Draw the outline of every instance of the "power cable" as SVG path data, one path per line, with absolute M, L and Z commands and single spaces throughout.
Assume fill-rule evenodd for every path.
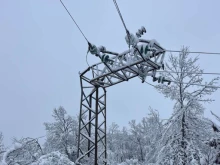
M 88 49 L 92 46 L 88 39 L 87 38 L 82 31 L 73 17 L 66 7 L 62 1 L 63 0 L 60 0 L 61 3 L 71 18 L 72 20 L 75 24 L 83 36 L 84 38 L 87 42 L 89 47 Z M 88 52 L 86 55 L 86 62 L 88 66 L 89 67 L 91 66 L 89 65 L 87 57 L 88 57 Z M 96 74 L 94 71 L 92 72 Z
M 207 85 L 201 84 L 189 83 L 181 82 L 170 80 L 171 82 L 183 84 L 189 85 L 193 85 L 206 87 L 211 88 L 220 88 L 219 86 Z
M 206 52 L 189 52 L 191 51 L 185 53 L 190 53 L 203 54 L 207 54 L 216 55 L 220 55 L 220 53 Z M 183 51 L 170 50 L 164 50 L 167 52 L 181 52 Z
M 156 86 L 152 84 L 147 82 L 148 81 L 143 81 L 149 85 L 154 87 L 155 89 L 156 87 Z
M 60 0 L 61 3 L 66 10 L 69 15 L 79 30 L 85 39 L 88 43 L 89 45 L 90 43 L 80 28 L 70 13 L 62 1 L 63 0 Z
M 116 1 L 117 0 L 113 0 L 114 3 L 118 13 L 122 22 L 124 27 L 127 34 L 129 34 L 129 32 L 127 28 L 124 20 L 121 13 Z
M 114 3 L 117 11 L 119 15 L 125 29 L 126 33 L 128 37 L 129 43 L 129 47 L 128 45 L 129 49 L 129 53 L 130 53 L 130 49 L 131 43 L 130 45 L 131 41 L 130 43 L 131 38 L 130 37 L 130 33 L 127 28 L 124 20 L 121 13 L 117 3 L 116 0 L 113 0 Z
M 206 73 L 201 73 L 187 72 L 179 72 L 165 71 L 156 71 L 158 72 L 171 73 L 181 73 L 194 74 L 202 74 L 200 75 L 205 74 L 206 74 L 209 75 L 207 74 L 212 75 L 220 75 L 220 73 L 212 73 L 214 72 Z
M 90 66 L 88 62 L 88 52 L 86 55 L 86 62 L 88 66 L 89 68 Z
M 220 88 L 220 86 L 207 85 L 201 84 L 188 83 L 182 82 L 183 83 L 179 82 L 170 80 L 171 82 L 184 84 L 193 85 L 206 87 L 211 88 Z M 152 84 L 147 82 L 148 81 L 143 81 L 149 85 L 154 86 L 152 87 L 158 88 L 156 86 Z

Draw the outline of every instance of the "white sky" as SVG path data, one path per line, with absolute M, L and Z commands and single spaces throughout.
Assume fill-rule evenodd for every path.
M 4 141 L 6 145 L 10 145 L 12 137 L 38 137 L 46 134 L 42 123 L 54 121 L 51 116 L 53 108 L 57 108 L 61 105 L 67 110 L 69 115 L 75 115 L 79 112 L 80 100 L 80 84 L 78 72 L 84 70 L 87 66 L 85 59 L 87 50 L 87 44 L 70 18 L 58 0 L 40 0 L 30 1 L 22 0 L 18 1 L 10 0 L 1 0 L 0 5 L 0 102 L 1 107 L 0 112 L 0 129 L 3 133 L 5 138 Z M 143 38 L 150 39 L 156 39 L 164 48 L 168 49 L 179 50 L 182 45 L 189 46 L 191 51 L 201 51 L 220 52 L 219 41 L 220 35 L 219 10 L 220 0 L 207 1 L 199 0 L 169 0 L 165 1 L 153 0 L 135 0 L 137 1 L 118 0 L 118 4 L 122 13 L 127 26 L 131 32 L 135 33 L 141 26 L 146 26 L 147 32 Z M 117 52 L 122 52 L 128 48 L 124 39 L 125 32 L 112 0 L 98 0 L 94 1 L 82 0 L 78 1 L 74 0 L 64 0 L 64 2 L 89 40 L 96 45 L 104 45 L 109 50 Z M 136 78 L 130 81 L 122 83 L 108 89 L 107 104 L 108 124 L 115 122 L 122 126 L 126 126 L 130 120 L 135 119 L 138 121 L 143 117 L 147 115 L 149 106 L 156 109 L 160 112 L 162 118 L 168 118 L 172 111 L 173 102 L 165 98 L 149 85 L 141 83 L 140 79 Z M 208 55 L 200 55 L 200 66 L 207 72 L 220 72 L 220 68 L 219 64 L 220 56 Z M 217 100 L 211 104 L 206 104 L 206 116 L 211 117 L 209 110 L 211 110 L 220 116 L 218 105 L 220 100 L 220 92 L 218 91 L 210 97 Z M 88 59 L 90 64 L 95 63 L 99 61 L 96 57 L 89 55 Z M 212 76 L 206 76 L 205 80 L 210 80 Z

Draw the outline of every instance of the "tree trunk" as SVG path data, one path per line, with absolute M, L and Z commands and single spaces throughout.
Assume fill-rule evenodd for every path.
M 185 122 L 185 113 L 184 111 L 182 118 L 182 123 L 181 134 L 182 132 L 181 146 L 183 153 L 182 152 L 183 156 L 183 165 L 186 165 L 187 163 L 186 147 L 186 142 L 185 141 L 186 137 Z

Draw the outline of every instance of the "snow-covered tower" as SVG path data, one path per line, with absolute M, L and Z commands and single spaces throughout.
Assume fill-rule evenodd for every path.
M 135 77 L 140 77 L 143 83 L 147 76 L 151 76 L 154 80 L 162 83 L 168 81 L 163 78 L 156 78 L 156 71 L 164 68 L 163 62 L 165 53 L 165 50 L 154 40 L 149 40 L 141 39 L 141 35 L 146 32 L 145 28 L 143 26 L 135 35 L 131 34 L 127 35 L 125 39 L 129 47 L 129 49 L 121 53 L 117 53 L 106 50 L 104 46 L 98 47 L 91 44 L 89 48 L 90 53 L 101 59 L 100 62 L 89 67 L 80 74 L 81 94 L 79 124 L 79 129 L 78 150 L 77 154 L 78 158 L 76 162 L 78 164 L 89 163 L 89 161 L 95 162 L 95 165 L 102 164 L 106 164 L 107 155 L 106 148 L 106 88 L 110 87 L 119 83 L 126 81 Z

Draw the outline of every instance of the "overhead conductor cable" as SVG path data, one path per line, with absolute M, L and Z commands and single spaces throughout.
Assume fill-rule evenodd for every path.
M 69 15 L 79 30 L 85 39 L 88 43 L 89 45 L 90 43 L 80 28 L 70 13 L 62 1 L 63 0 L 60 0 L 61 3 L 66 10 Z
M 63 0 L 60 0 L 61 3 L 71 18 L 72 20 L 75 24 L 79 30 L 86 41 L 87 41 L 88 45 L 88 51 L 92 46 L 91 44 L 85 35 L 82 31 L 77 23 L 74 19 L 73 17 L 66 7 L 62 1 Z M 88 64 L 88 59 L 87 58 L 88 54 L 87 52 L 86 59 L 87 64 L 90 68 L 89 62 Z
M 203 54 L 207 54 L 216 55 L 220 55 L 220 53 L 206 52 L 186 52 L 188 53 L 192 53 Z M 183 51 L 170 50 L 166 50 L 166 52 L 181 52 Z

